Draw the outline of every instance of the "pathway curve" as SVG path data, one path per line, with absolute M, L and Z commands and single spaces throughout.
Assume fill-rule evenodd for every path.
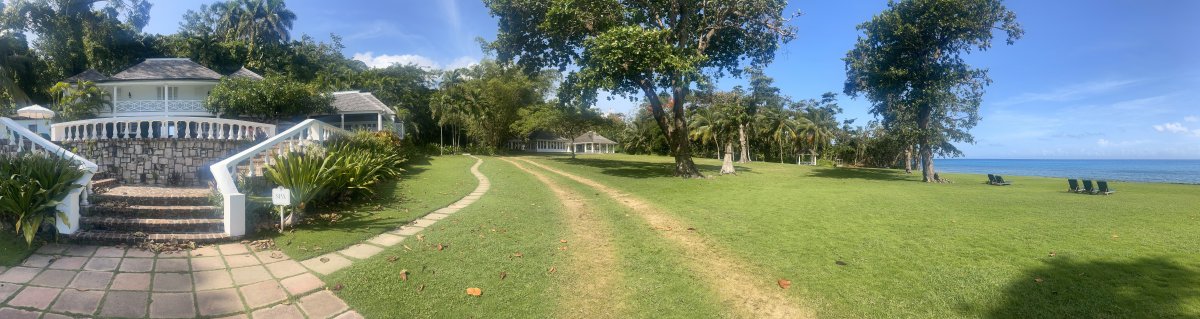
M 619 265 L 612 233 L 613 229 L 607 220 L 588 207 L 580 193 L 558 183 L 542 174 L 528 168 L 509 158 L 501 158 L 519 169 L 533 176 L 552 191 L 563 205 L 565 218 L 570 234 L 563 245 L 570 248 L 570 261 L 562 270 L 575 274 L 566 284 L 559 309 L 559 318 L 621 318 L 628 317 L 626 304 L 627 294 L 616 287 L 624 276 Z
M 490 180 L 477 169 L 484 163 L 480 158 L 468 155 L 476 159 L 476 163 L 470 168 L 471 172 L 478 181 L 478 184 L 474 191 L 449 206 L 437 210 L 423 217 L 393 231 L 379 235 L 368 240 L 364 243 L 354 245 L 341 250 L 302 261 L 301 264 L 315 272 L 327 275 L 350 266 L 355 261 L 369 258 L 381 252 L 386 248 L 399 244 L 407 237 L 415 235 L 426 228 L 472 204 L 482 197 L 490 188 Z
M 592 180 L 569 173 L 526 159 L 520 160 L 556 174 L 569 178 L 605 194 L 630 209 L 633 214 L 640 217 L 669 241 L 683 249 L 687 258 L 685 263 L 692 272 L 699 275 L 710 286 L 737 317 L 754 318 L 814 318 L 815 314 L 811 309 L 797 304 L 788 297 L 775 283 L 773 279 L 761 278 L 760 274 L 765 273 L 717 246 L 707 242 L 703 237 L 693 231 L 688 231 L 688 226 L 670 214 L 641 199 Z
M 327 318 L 346 319 L 362 317 L 328 289 L 315 273 L 328 274 L 349 266 L 353 261 L 368 258 L 441 220 L 478 200 L 490 187 L 490 182 L 478 169 L 483 160 L 473 156 L 477 161 L 470 170 L 480 183 L 473 192 L 456 202 L 407 225 L 337 252 L 298 262 L 279 251 L 256 251 L 241 243 L 207 246 L 187 252 L 158 254 L 135 248 L 50 244 L 43 246 L 20 265 L 10 268 L 0 267 L 0 319 L 69 318 L 89 318 L 95 316 L 110 318 Z

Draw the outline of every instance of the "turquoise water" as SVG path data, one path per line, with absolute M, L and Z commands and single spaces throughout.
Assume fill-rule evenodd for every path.
M 1200 184 L 1200 160 L 1039 160 L 1017 159 L 937 159 L 935 163 L 936 170 L 945 172 L 1053 177 L 1122 181 L 1195 184 Z

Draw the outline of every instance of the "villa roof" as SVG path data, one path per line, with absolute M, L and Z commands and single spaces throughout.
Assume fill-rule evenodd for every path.
M 63 80 L 63 82 L 70 83 L 76 83 L 84 81 L 91 82 L 98 82 L 107 80 L 110 78 L 93 69 L 89 69 L 73 76 L 67 78 Z
M 573 140 L 574 143 L 584 143 L 607 144 L 617 144 L 617 143 L 605 137 L 604 137 L 593 131 L 588 132 L 583 134 Z
M 372 94 L 368 92 L 352 91 L 345 91 L 343 92 L 337 92 L 333 93 L 333 100 L 331 105 L 336 109 L 337 113 L 379 113 L 395 115 L 395 113 L 392 109 L 378 99 Z
M 185 58 L 156 58 L 152 59 L 148 59 L 121 72 L 111 77 L 112 80 L 219 80 L 223 77 L 218 73 L 197 63 Z
M 226 76 L 232 78 L 245 78 L 255 80 L 263 80 L 264 78 L 260 75 L 242 66 L 240 69 Z

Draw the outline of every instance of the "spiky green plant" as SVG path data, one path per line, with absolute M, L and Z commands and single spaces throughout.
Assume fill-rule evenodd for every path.
M 6 181 L 0 184 L 0 220 L 13 226 L 17 233 L 23 235 L 27 244 L 31 244 L 38 231 L 45 222 L 53 222 L 56 217 L 69 224 L 65 214 L 56 208 L 72 190 L 83 186 L 74 183 L 86 173 L 73 160 L 41 153 L 0 154 L 0 176 L 8 177 Z

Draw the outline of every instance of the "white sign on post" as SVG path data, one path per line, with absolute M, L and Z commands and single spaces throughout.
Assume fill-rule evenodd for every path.
M 272 190 L 272 202 L 274 205 L 287 206 L 291 206 L 291 194 L 290 190 L 283 187 L 277 187 Z

